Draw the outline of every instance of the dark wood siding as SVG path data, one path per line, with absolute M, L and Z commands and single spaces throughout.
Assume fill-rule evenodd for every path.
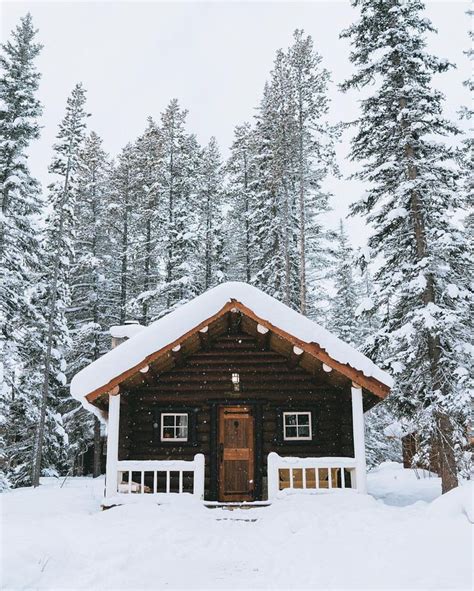
M 257 496 L 261 497 L 265 484 L 267 456 L 273 450 L 283 456 L 353 456 L 351 400 L 350 393 L 330 384 L 330 373 L 324 383 L 299 366 L 294 367 L 290 360 L 278 353 L 260 349 L 256 339 L 246 334 L 228 334 L 215 340 L 207 350 L 200 351 L 181 361 L 177 367 L 160 375 L 150 383 L 122 394 L 120 430 L 119 459 L 192 459 L 197 452 L 206 456 L 206 498 L 215 498 L 217 465 L 216 450 L 217 408 L 221 403 L 253 405 L 255 419 Z M 187 443 L 162 443 L 154 425 L 158 413 L 163 411 L 192 412 L 195 423 L 192 440 Z M 310 410 L 315 418 L 312 441 L 287 442 L 282 439 L 281 412 L 292 410 Z M 240 375 L 240 392 L 234 392 L 231 379 L 232 372 Z

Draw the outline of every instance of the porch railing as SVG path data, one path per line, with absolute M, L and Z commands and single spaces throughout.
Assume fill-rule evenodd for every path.
M 204 480 L 205 460 L 203 454 L 196 454 L 192 461 L 180 460 L 142 460 L 138 461 L 132 460 L 117 461 L 117 483 L 116 494 L 123 499 L 128 495 L 143 495 L 178 494 L 189 493 L 202 500 L 204 496 Z
M 341 457 L 322 457 L 318 458 L 312 457 L 305 458 L 291 457 L 282 457 L 272 451 L 268 456 L 267 474 L 268 480 L 268 499 L 270 500 L 276 497 L 280 491 L 287 489 L 298 490 L 305 490 L 330 491 L 334 489 L 349 488 L 356 488 L 356 463 L 355 458 Z

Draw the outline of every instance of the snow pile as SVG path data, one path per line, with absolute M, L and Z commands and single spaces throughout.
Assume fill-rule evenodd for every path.
M 433 502 L 429 509 L 431 515 L 435 517 L 452 518 L 462 517 L 467 519 L 469 523 L 474 524 L 474 483 L 471 481 L 462 486 L 450 491 Z
M 421 469 L 404 469 L 402 464 L 397 462 L 383 462 L 380 466 L 369 472 L 367 477 L 368 491 L 371 494 L 383 500 L 387 505 L 406 506 L 414 503 L 419 500 L 423 500 L 429 502 L 441 495 L 441 480 L 437 475 Z
M 62 481 L 42 479 L 48 483 L 38 489 L 20 489 L 1 495 L 3 536 L 2 583 L 5 589 L 290 589 L 471 589 L 471 527 L 467 519 L 440 510 L 441 506 L 464 493 L 462 488 L 428 506 L 426 491 L 415 487 L 417 480 L 412 471 L 398 468 L 399 480 L 403 481 L 406 495 L 419 502 L 405 507 L 389 506 L 379 499 L 347 490 L 325 495 L 292 495 L 265 507 L 229 511 L 221 508 L 208 509 L 189 495 L 170 505 L 131 505 L 99 511 L 104 481 L 72 477 L 60 488 Z M 395 467 L 383 466 L 377 477 L 379 489 L 385 474 L 387 490 L 394 481 Z
M 256 288 L 247 284 L 238 282 L 227 282 L 210 290 L 153 323 L 79 372 L 71 382 L 71 395 L 85 404 L 86 408 L 91 409 L 84 398 L 89 393 L 105 385 L 122 373 L 144 361 L 146 357 L 175 341 L 215 314 L 231 301 L 237 301 L 253 311 L 255 315 L 307 343 L 316 343 L 338 362 L 346 364 L 391 387 L 392 378 L 361 353 L 342 341 L 322 327 Z

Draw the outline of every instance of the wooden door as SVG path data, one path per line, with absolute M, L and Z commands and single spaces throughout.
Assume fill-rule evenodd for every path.
M 254 420 L 250 408 L 245 406 L 224 406 L 219 409 L 219 440 L 218 444 L 219 472 L 219 501 L 251 501 L 254 497 Z

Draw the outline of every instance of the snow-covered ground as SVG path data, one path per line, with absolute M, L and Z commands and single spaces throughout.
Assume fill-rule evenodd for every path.
M 399 464 L 387 463 L 369 475 L 370 496 L 363 496 L 351 491 L 314 495 L 287 495 L 269 507 L 233 510 L 209 509 L 190 498 L 165 506 L 123 506 L 101 512 L 99 505 L 104 481 L 73 477 L 64 482 L 48 478 L 38 490 L 27 488 L 2 494 L 2 589 L 250 589 L 255 588 L 278 589 L 470 589 L 472 582 L 472 485 L 466 485 L 439 499 L 439 479 L 431 477 L 418 480 L 413 471 L 402 469 Z

